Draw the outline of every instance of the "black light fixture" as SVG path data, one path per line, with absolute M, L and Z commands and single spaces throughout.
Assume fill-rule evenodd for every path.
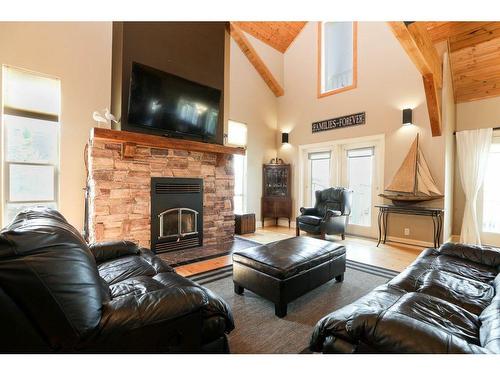
M 286 144 L 289 143 L 289 133 L 282 133 L 282 144 Z
M 406 126 L 407 125 L 412 125 L 412 109 L 408 108 L 407 109 L 403 109 L 402 121 L 402 125 Z

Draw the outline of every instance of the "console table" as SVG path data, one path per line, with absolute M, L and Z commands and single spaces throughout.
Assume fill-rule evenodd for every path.
M 443 222 L 443 216 L 444 210 L 440 208 L 435 208 L 415 206 L 406 206 L 384 205 L 375 205 L 375 207 L 379 208 L 378 221 L 378 239 L 377 248 L 381 242 L 386 243 L 387 233 L 387 218 L 390 213 L 407 215 L 428 216 L 432 218 L 434 231 L 434 248 L 438 248 L 440 246 L 441 234 Z

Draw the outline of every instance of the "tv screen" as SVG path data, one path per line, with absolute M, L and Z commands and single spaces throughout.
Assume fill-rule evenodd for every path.
M 132 68 L 129 93 L 128 116 L 128 125 L 138 126 L 151 129 L 152 132 L 174 137 L 189 138 L 213 143 L 217 142 L 217 132 L 219 121 L 219 115 L 221 94 L 220 90 L 196 83 L 172 74 L 168 73 L 134 62 Z

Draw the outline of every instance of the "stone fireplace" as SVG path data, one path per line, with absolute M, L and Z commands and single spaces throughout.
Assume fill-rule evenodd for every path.
M 179 243 L 183 240 L 195 238 L 192 245 L 216 245 L 232 241 L 234 237 L 234 217 L 233 208 L 234 176 L 232 162 L 232 154 L 242 154 L 245 150 L 217 145 L 185 140 L 172 139 L 156 136 L 96 128 L 92 132 L 87 151 L 88 182 L 87 201 L 88 208 L 87 223 L 89 241 L 131 240 L 146 248 L 152 248 L 151 236 L 163 237 L 161 242 L 172 242 Z M 154 211 L 156 218 L 152 220 L 152 189 L 158 178 L 174 178 L 202 181 L 200 198 L 201 210 L 180 204 Z M 152 221 L 161 218 L 162 225 L 152 227 Z M 167 249 L 159 249 L 159 251 L 170 251 L 176 249 L 171 246 Z M 169 201 L 168 194 L 164 194 L 164 201 Z M 194 232 L 199 232 L 200 236 L 193 236 Z M 159 189 L 168 188 L 166 184 Z

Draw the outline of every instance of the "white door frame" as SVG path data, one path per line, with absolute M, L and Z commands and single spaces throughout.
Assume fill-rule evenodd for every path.
M 308 190 L 305 185 L 309 183 L 309 175 L 306 163 L 308 162 L 308 154 L 312 152 L 331 151 L 331 161 L 330 165 L 331 171 L 331 180 L 332 186 L 342 186 L 344 181 L 342 180 L 344 167 L 342 166 L 343 162 L 342 151 L 344 147 L 354 148 L 359 148 L 363 145 L 375 146 L 376 173 L 375 190 L 374 197 L 372 204 L 374 205 L 382 202 L 382 198 L 377 195 L 383 190 L 384 182 L 385 150 L 385 134 L 378 134 L 369 136 L 351 138 L 301 145 L 298 146 L 298 158 L 298 197 L 297 201 L 298 207 L 307 207 L 309 203 Z M 372 221 L 371 232 L 364 234 L 375 238 L 377 229 L 376 226 L 376 217 L 374 218 L 375 210 L 372 210 Z M 350 146 L 357 145 L 355 147 Z

